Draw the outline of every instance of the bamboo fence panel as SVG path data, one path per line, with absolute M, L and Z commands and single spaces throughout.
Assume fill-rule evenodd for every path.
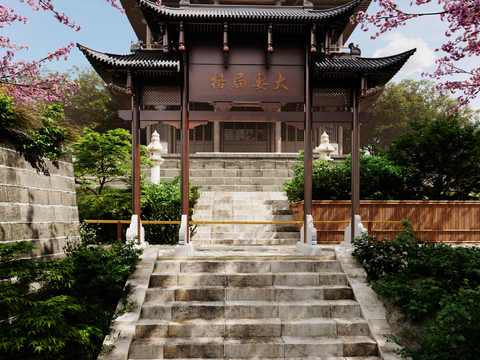
M 480 201 L 406 201 L 360 201 L 360 215 L 364 226 L 368 228 L 370 234 L 382 238 L 388 238 L 393 239 L 397 233 L 401 231 L 402 227 L 400 223 L 381 223 L 385 222 L 398 222 L 409 219 L 412 223 L 419 237 L 425 241 L 453 243 L 475 243 L 480 242 Z M 315 226 L 318 232 L 317 241 L 321 243 L 338 243 L 344 240 L 344 231 L 349 223 L 330 223 L 334 221 L 349 221 L 351 216 L 351 202 L 347 201 L 315 200 L 312 207 L 312 216 L 314 221 L 321 221 L 327 223 L 316 223 Z M 299 202 L 290 205 L 296 221 L 303 221 L 303 202 Z M 297 229 L 301 228 L 302 224 L 297 224 Z

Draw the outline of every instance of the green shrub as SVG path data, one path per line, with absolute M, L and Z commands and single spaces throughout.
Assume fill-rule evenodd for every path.
M 416 359 L 477 359 L 479 347 L 477 339 L 480 335 L 480 248 L 452 247 L 442 243 L 426 243 L 416 237 L 410 223 L 406 220 L 404 230 L 396 236 L 396 240 L 380 239 L 364 234 L 353 241 L 354 250 L 352 255 L 364 266 L 370 286 L 382 299 L 389 300 L 407 316 L 412 319 L 431 319 L 431 323 L 427 325 L 425 338 L 418 338 L 419 347 L 415 349 L 403 345 L 399 353 L 404 357 L 412 357 Z
M 133 310 L 136 305 L 127 299 L 133 290 L 132 286 L 124 286 L 128 275 L 136 269 L 141 251 L 130 245 L 125 245 L 110 247 L 75 247 L 70 244 L 66 250 L 67 258 L 63 260 L 55 260 L 39 262 L 21 257 L 34 248 L 32 244 L 25 242 L 0 244 L 0 359 L 66 359 L 79 360 L 96 359 L 102 348 L 103 339 L 110 331 L 110 322 L 122 313 Z M 124 299 L 122 308 L 116 311 L 117 304 L 120 298 Z
M 126 244 L 107 246 L 88 246 L 84 245 L 77 247 L 71 243 L 64 249 L 67 256 L 66 262 L 71 263 L 76 270 L 73 278 L 75 282 L 73 286 L 63 288 L 62 292 L 75 298 L 80 307 L 80 311 L 69 316 L 69 321 L 97 327 L 103 335 L 100 340 L 94 341 L 97 351 L 101 348 L 103 339 L 110 331 L 109 327 L 112 320 L 126 311 L 132 310 L 136 305 L 127 300 L 133 292 L 133 287 L 129 284 L 124 286 L 128 276 L 136 270 L 143 250 L 135 248 L 133 244 Z M 119 299 L 124 299 L 123 308 L 116 312 L 116 307 Z
M 398 166 L 393 162 L 385 157 L 380 155 L 374 156 L 367 156 L 363 150 L 360 154 L 360 198 L 367 200 L 387 200 L 402 199 L 405 193 L 407 185 L 406 184 L 408 171 L 407 167 Z M 351 198 L 351 154 L 342 162 L 313 161 L 312 165 L 312 196 L 313 200 L 347 200 Z M 283 185 L 283 191 L 285 191 L 290 202 L 302 201 L 304 198 L 304 165 L 303 150 L 300 157 L 295 160 L 302 161 L 294 166 L 294 177 L 290 181 L 286 180 Z
M 350 194 L 349 183 L 350 179 L 346 173 L 344 168 L 339 162 L 332 163 L 325 161 L 314 161 L 312 164 L 312 195 L 314 200 L 344 200 L 349 198 Z M 291 203 L 304 200 L 304 160 L 303 151 L 300 151 L 300 157 L 295 160 L 299 161 L 294 168 L 294 177 L 290 180 L 285 180 L 283 186 L 283 191 L 285 191 L 288 199 Z
M 81 311 L 81 306 L 75 297 L 66 295 L 59 290 L 63 288 L 71 288 L 74 284 L 73 276 L 75 269 L 71 262 L 55 260 L 40 262 L 20 258 L 35 247 L 31 244 L 26 242 L 0 244 L 0 359 L 64 359 L 67 350 L 77 349 L 88 357 L 93 357 L 97 350 L 95 343 L 102 341 L 102 334 L 96 326 L 90 326 L 80 322 L 68 322 L 69 317 L 73 317 Z
M 180 177 L 176 176 L 173 180 L 169 181 L 164 180 L 159 183 L 150 183 L 146 185 L 145 196 L 141 210 L 142 219 L 147 220 L 170 221 L 177 221 L 181 220 L 181 206 Z M 179 239 L 179 225 L 157 224 L 159 225 L 145 225 L 145 237 L 148 242 L 152 244 L 177 244 Z M 193 210 L 200 196 L 199 190 L 200 186 L 189 186 L 189 219 L 192 220 Z M 196 225 L 190 229 L 190 236 L 195 235 Z

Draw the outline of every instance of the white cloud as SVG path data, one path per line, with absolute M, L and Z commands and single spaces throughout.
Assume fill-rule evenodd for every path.
M 431 49 L 425 41 L 420 38 L 408 38 L 401 34 L 397 33 L 390 33 L 381 38 L 377 39 L 389 42 L 387 46 L 374 52 L 372 57 L 382 57 L 394 55 L 411 49 L 416 48 L 417 50 L 413 56 L 407 61 L 398 74 L 408 76 L 417 72 L 421 73 L 425 69 L 435 64 L 435 52 Z

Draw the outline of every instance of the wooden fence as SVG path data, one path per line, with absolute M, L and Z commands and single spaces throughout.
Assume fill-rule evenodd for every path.
M 369 230 L 369 234 L 382 238 L 387 237 L 391 239 L 402 229 L 402 225 L 398 223 L 380 223 L 384 221 L 401 221 L 407 219 L 411 221 L 419 237 L 426 241 L 460 243 L 480 243 L 480 201 L 360 201 L 360 215 L 364 226 Z M 314 221 L 349 221 L 351 216 L 351 201 L 339 201 L 317 200 L 313 201 L 312 216 Z M 314 225 L 318 232 L 318 243 L 338 243 L 344 240 L 344 231 L 348 223 L 323 223 Z M 303 220 L 303 202 L 299 202 L 290 205 L 297 221 Z

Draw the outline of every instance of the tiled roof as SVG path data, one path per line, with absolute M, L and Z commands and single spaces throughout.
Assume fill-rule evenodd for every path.
M 329 21 L 334 21 L 340 17 L 351 15 L 362 1 L 360 0 L 354 0 L 347 4 L 328 10 L 311 10 L 300 7 L 253 6 L 233 6 L 205 5 L 201 7 L 171 8 L 157 5 L 148 0 L 138 0 L 140 8 L 149 10 L 161 16 L 165 20 L 207 21 L 225 21 L 248 22 L 256 21 L 282 23 L 323 23 Z
M 336 74 L 344 78 L 346 73 L 366 73 L 367 76 L 376 78 L 377 82 L 376 86 L 383 86 L 396 74 L 409 58 L 415 53 L 416 49 L 412 49 L 403 53 L 387 57 L 380 58 L 348 57 L 341 57 L 337 58 L 333 57 L 328 58 L 314 59 L 312 63 L 312 70 L 317 77 L 321 77 L 328 74 L 330 78 Z
M 78 48 L 83 52 L 90 62 L 95 61 L 117 68 L 144 70 L 173 70 L 179 72 L 180 70 L 180 59 L 174 54 L 165 54 L 161 51 L 150 50 L 138 51 L 133 54 L 123 54 L 125 55 L 110 54 L 91 49 L 77 43 Z

